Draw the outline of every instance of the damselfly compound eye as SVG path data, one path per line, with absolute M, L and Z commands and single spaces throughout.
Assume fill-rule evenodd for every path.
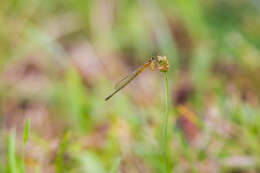
M 161 56 L 157 56 L 157 59 L 159 63 L 163 61 L 163 57 Z

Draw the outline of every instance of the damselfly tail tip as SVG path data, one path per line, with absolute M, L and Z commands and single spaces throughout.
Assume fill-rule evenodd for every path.
M 106 96 L 105 101 L 108 101 L 111 97 L 111 95 L 107 97 Z

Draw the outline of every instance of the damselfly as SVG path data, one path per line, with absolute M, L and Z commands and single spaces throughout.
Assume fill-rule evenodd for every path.
M 158 69 L 162 71 L 167 70 L 167 72 L 169 68 L 169 64 L 167 58 L 164 56 L 165 57 L 159 56 L 156 57 L 158 58 L 152 57 L 146 62 L 134 71 L 126 76 L 117 83 L 116 83 L 115 87 L 115 91 L 108 96 L 105 100 L 107 101 L 108 100 L 119 91 L 125 87 L 127 85 L 134 79 L 142 72 L 148 67 L 151 67 L 152 71 L 153 70 L 157 67 Z

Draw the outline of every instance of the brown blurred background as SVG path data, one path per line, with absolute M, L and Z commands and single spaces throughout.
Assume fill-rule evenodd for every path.
M 168 73 L 169 78 L 170 100 L 168 147 L 167 149 L 169 172 L 200 172 L 255 173 L 260 172 L 260 109 L 259 104 L 260 78 L 260 2 L 256 0 L 174 0 L 94 0 L 10 0 L 0 2 L 0 142 L 0 172 L 9 173 L 52 173 L 56 172 L 87 173 L 154 173 L 163 171 L 163 162 L 161 154 L 161 136 L 164 108 L 164 92 L 163 75 L 158 71 L 146 70 L 130 84 L 107 102 L 103 101 L 114 89 L 114 84 L 121 78 L 155 55 L 164 55 L 168 57 L 171 67 Z M 23 141 L 26 134 L 26 121 L 30 123 L 28 140 Z

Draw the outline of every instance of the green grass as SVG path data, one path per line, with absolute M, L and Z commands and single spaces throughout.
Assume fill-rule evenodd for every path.
M 8 160 L 7 158 L 8 163 L 8 167 L 7 172 L 10 173 L 26 173 L 26 167 L 25 158 L 26 144 L 28 140 L 29 136 L 30 126 L 30 120 L 29 117 L 26 121 L 26 122 L 23 133 L 22 150 L 21 154 L 20 156 L 17 152 L 17 147 L 16 134 L 14 129 L 10 131 L 8 138 Z
M 16 141 L 15 137 L 16 139 L 15 133 L 16 132 L 12 131 L 9 136 L 8 139 L 8 172 L 11 173 L 17 173 L 18 171 L 17 159 L 16 154 Z
M 71 134 L 69 133 L 71 132 L 66 132 L 64 136 L 59 145 L 57 154 L 56 159 L 56 171 L 57 173 L 61 173 L 66 172 L 66 168 L 67 166 L 65 161 L 64 163 L 64 160 L 66 156 L 66 152 L 68 148 Z
M 260 22 L 259 2 L 255 0 L 224 1 L 182 0 L 173 1 L 169 0 L 134 1 L 130 0 L 114 1 L 73 0 L 68 1 L 52 0 L 10 0 L 1 2 L 0 11 L 0 43 L 0 172 L 7 173 L 40 172 L 66 172 L 70 173 L 83 172 L 141 172 L 145 173 L 178 172 L 260 172 L 260 151 L 259 147 L 260 131 L 260 88 L 259 72 L 260 66 Z M 104 98 L 110 91 L 117 80 L 149 58 L 158 54 L 167 56 L 172 68 L 164 77 L 163 85 L 158 74 L 147 70 L 109 102 L 104 102 Z M 25 125 L 21 123 L 25 116 L 33 117 L 31 122 L 28 118 Z M 162 91 L 167 80 L 169 87 L 164 95 Z M 187 110 L 186 114 L 178 111 L 181 106 Z M 237 165 L 239 159 L 245 162 Z M 164 116 L 161 115 L 165 106 Z M 187 118 L 180 122 L 181 117 Z
M 26 121 L 25 128 L 24 126 L 23 139 L 22 154 L 22 169 L 24 173 L 26 172 L 25 163 L 25 158 L 26 144 L 28 140 L 29 137 L 30 127 L 31 122 L 29 117 Z

